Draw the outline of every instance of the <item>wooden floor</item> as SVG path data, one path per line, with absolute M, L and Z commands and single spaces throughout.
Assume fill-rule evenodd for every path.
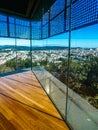
M 31 71 L 26 72 L 20 73 L 19 73 L 3 77 L 0 77 L 0 130 L 68 130 L 68 128 L 57 111 L 48 97 L 41 87 L 39 83 Z

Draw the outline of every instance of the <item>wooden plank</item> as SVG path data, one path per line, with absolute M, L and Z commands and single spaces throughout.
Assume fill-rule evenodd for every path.
M 0 130 L 16 130 L 16 129 L 5 117 L 1 112 L 0 114 Z
M 29 71 L 30 72 L 18 73 L 20 74 L 11 75 L 0 78 L 0 107 L 1 119 L 0 126 L 4 126 L 6 130 L 7 125 L 6 125 L 7 123 L 11 125 L 9 125 L 13 130 L 13 127 L 18 130 L 60 130 L 68 130 L 68 127 L 67 127 L 50 100 L 49 99 L 41 87 L 35 76 Z M 6 120 L 5 127 L 3 122 L 3 120 L 5 119 Z

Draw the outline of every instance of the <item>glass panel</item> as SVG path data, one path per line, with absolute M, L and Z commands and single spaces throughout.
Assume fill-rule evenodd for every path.
M 7 16 L 0 14 L 0 21 L 5 22 L 7 22 Z
M 15 18 L 13 17 L 9 17 L 9 23 L 13 23 L 14 25 L 15 21 Z
M 18 38 L 29 39 L 30 37 L 30 22 L 26 20 L 18 19 L 16 17 L 16 19 L 13 17 L 8 17 L 10 16 L 1 15 L 0 13 L 0 36 L 3 37 L 1 36 L 6 37 L 12 37 L 16 38 L 14 37 Z M 7 16 L 8 18 L 8 19 L 7 21 Z
M 49 21 L 49 12 L 47 12 L 43 15 L 42 24 L 44 25 L 48 23 Z
M 15 34 L 15 24 L 9 24 L 9 33 L 10 37 L 16 37 Z
M 30 27 L 20 25 L 16 25 L 16 37 L 18 38 L 29 39 L 30 37 Z
M 5 38 L 0 38 L 0 74 L 1 74 L 14 71 L 26 68 L 30 68 L 31 66 L 30 50 L 30 41 L 28 40 L 13 39 Z
M 47 24 L 43 26 L 42 29 L 42 38 L 48 38 L 49 36 L 48 34 L 49 32 L 48 28 L 49 30 L 49 25 Z
M 38 67 L 34 67 L 33 70 L 33 71 L 36 75 L 38 79 L 42 85 L 46 92 L 49 96 L 57 108 L 60 112 L 63 118 L 65 118 L 66 99 L 66 84 L 65 86 L 62 82 L 58 81 L 60 80 L 64 82 L 65 84 L 65 82 L 67 78 L 68 58 L 68 35 L 64 34 L 64 35 L 55 36 L 55 37 L 45 40 L 41 40 L 42 42 L 39 47 L 36 48 L 39 49 L 34 51 L 33 50 L 33 55 L 32 55 L 34 59 L 32 60 L 34 65 L 35 62 Z M 35 42 L 38 44 L 38 41 Z M 58 77 L 59 80 L 57 80 Z M 33 49 L 34 50 L 34 46 Z
M 72 0 L 66 0 L 67 2 L 67 6 L 69 6 Z
M 7 20 L 7 16 L 0 14 L 0 36 L 6 36 L 4 37 L 8 36 L 8 31 Z
M 74 29 L 75 29 L 90 25 L 90 24 L 94 24 L 94 22 L 97 23 L 98 21 L 98 1 L 96 0 L 78 0 L 72 4 L 72 25 L 71 25 L 73 30 Z M 67 22 L 66 24 L 67 30 L 68 28 L 67 24 L 68 26 L 69 16 L 69 8 L 67 8 L 67 16 L 66 14 L 67 18 Z
M 64 10 L 65 4 L 65 0 L 56 0 L 56 2 L 51 6 L 50 11 L 50 19 L 51 19 L 57 15 L 62 11 Z
M 41 22 L 39 21 L 34 21 L 36 22 L 32 22 L 32 39 L 37 40 L 41 39 L 42 35 L 41 37 L 42 34 L 41 33 Z
M 16 17 L 15 22 L 17 25 L 28 26 L 29 27 L 30 26 L 30 22 L 26 20 L 18 19 Z
M 27 68 L 30 68 L 31 66 L 30 50 L 30 40 L 28 40 L 16 39 L 16 46 L 17 44 L 16 48 L 17 54 L 16 53 L 16 58 L 17 62 L 16 63 L 18 71 L 19 70 Z
M 2 38 L 0 38 L 0 75 L 2 73 L 11 72 L 16 70 L 15 59 L 16 55 L 15 50 L 15 44 L 14 39 Z
M 74 129 L 75 130 L 85 130 L 89 129 L 90 130 L 96 130 L 98 127 L 98 48 L 98 36 L 97 38 L 98 30 L 95 28 L 98 28 L 98 24 L 96 25 L 95 25 L 88 27 L 75 31 L 72 32 L 71 44 L 71 48 L 70 53 L 71 51 L 70 58 L 70 68 L 69 87 L 72 89 L 69 89 L 68 103 L 67 114 L 67 119 Z
M 7 23 L 3 22 L 0 22 L 0 36 L 8 36 L 8 29 L 7 31 L 8 27 L 7 29 Z
M 33 68 L 33 71 L 36 75 L 42 86 L 50 98 L 56 106 L 57 108 L 60 112 L 64 119 L 65 115 L 65 110 L 66 104 L 65 106 L 66 102 L 66 87 L 63 83 L 58 80 L 52 75 L 47 71 L 44 69 L 40 67 L 37 67 Z
M 64 12 L 62 13 L 52 20 L 50 22 L 50 36 L 56 35 L 64 32 Z

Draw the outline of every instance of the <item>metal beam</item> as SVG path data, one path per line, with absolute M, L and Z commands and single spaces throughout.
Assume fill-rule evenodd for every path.
M 25 15 L 21 13 L 16 12 L 6 9 L 0 8 L 0 13 L 6 14 L 14 17 L 14 16 L 21 17 L 25 18 Z
M 41 0 L 37 0 L 36 4 L 30 16 L 30 18 L 33 18 L 34 14 L 35 13 L 37 9 L 39 4 L 40 4 Z
M 32 9 L 32 6 L 33 8 L 36 0 L 29 0 L 28 5 L 26 12 L 26 17 L 29 17 Z

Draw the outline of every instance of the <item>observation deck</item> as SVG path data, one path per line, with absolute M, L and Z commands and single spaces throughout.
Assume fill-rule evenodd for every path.
M 69 129 L 60 115 L 47 95 L 42 88 L 40 84 L 34 75 L 31 71 L 24 71 L 22 72 L 13 74 L 1 77 L 0 78 L 0 130 L 24 130 L 69 130 Z

